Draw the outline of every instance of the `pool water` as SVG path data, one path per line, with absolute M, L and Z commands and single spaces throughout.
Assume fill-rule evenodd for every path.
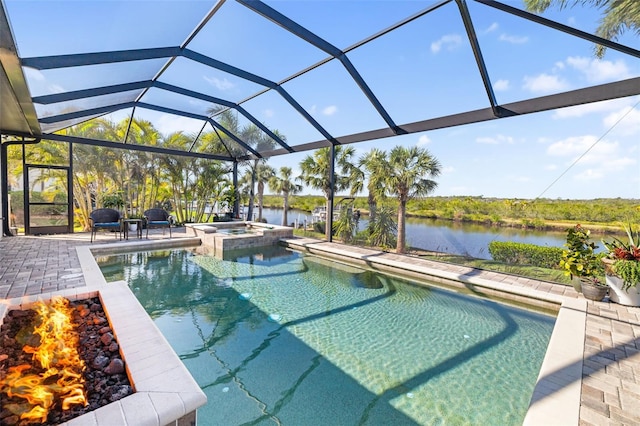
M 236 228 L 218 229 L 217 233 L 233 235 L 248 234 L 253 234 L 256 232 L 252 230 L 249 228 L 244 227 L 240 228 Z
M 555 321 L 553 317 L 439 289 L 421 287 L 405 281 L 276 247 L 252 252 L 232 252 L 223 261 L 185 249 L 119 255 L 97 258 L 107 281 L 125 280 L 208 397 L 208 403 L 198 410 L 199 425 L 274 424 L 281 425 L 517 425 L 522 424 Z

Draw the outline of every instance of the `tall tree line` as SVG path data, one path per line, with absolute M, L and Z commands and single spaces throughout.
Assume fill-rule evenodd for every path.
M 400 253 L 404 252 L 406 244 L 405 229 L 406 205 L 409 200 L 427 197 L 437 186 L 435 179 L 440 173 L 440 164 L 425 148 L 396 146 L 389 153 L 375 148 L 357 160 L 354 148 L 339 146 L 334 147 L 335 159 L 334 176 L 331 180 L 331 148 L 320 148 L 300 162 L 301 175 L 295 177 L 291 167 L 283 167 L 277 171 L 267 164 L 267 159 L 253 158 L 240 165 L 246 170 L 236 189 L 231 184 L 232 163 L 172 155 L 161 155 L 140 151 L 75 144 L 73 149 L 74 195 L 75 216 L 82 228 L 89 229 L 89 213 L 95 208 L 103 207 L 106 200 L 121 199 L 121 208 L 129 215 L 139 215 L 150 207 L 162 207 L 171 211 L 178 222 L 210 222 L 214 204 L 229 209 L 238 196 L 248 203 L 248 219 L 253 219 L 254 202 L 258 203 L 258 220 L 262 220 L 262 200 L 266 188 L 283 197 L 283 225 L 288 224 L 289 197 L 301 192 L 304 184 L 323 193 L 329 212 L 331 195 L 347 191 L 352 197 L 366 189 L 370 215 L 366 238 L 370 245 L 394 248 Z M 127 119 L 116 123 L 101 118 L 67 129 L 66 134 L 95 139 L 122 141 L 127 137 L 127 143 L 158 146 L 186 151 L 195 146 L 195 135 L 179 132 L 163 135 L 148 121 Z M 227 110 L 220 112 L 216 118 L 222 125 L 259 152 L 272 148 L 275 144 L 253 124 L 240 127 L 236 116 Z M 202 152 L 234 155 L 246 154 L 246 150 L 221 132 L 212 131 L 199 135 L 197 147 Z M 28 148 L 28 162 L 46 164 L 65 163 L 65 143 L 46 142 Z M 334 233 L 345 242 L 351 242 L 355 229 L 354 217 L 343 215 L 336 219 L 333 229 L 326 229 L 327 239 Z M 15 175 L 21 173 L 20 167 L 13 167 Z M 11 159 L 15 165 L 20 164 L 14 155 Z M 397 206 L 394 218 L 393 206 Z M 277 135 L 285 141 L 284 135 Z

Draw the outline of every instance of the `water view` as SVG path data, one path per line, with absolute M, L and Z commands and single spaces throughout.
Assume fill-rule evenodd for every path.
M 266 250 L 234 252 L 223 261 L 188 250 L 169 250 L 108 256 L 97 258 L 107 281 L 125 280 L 208 397 L 208 404 L 197 411 L 200 425 L 266 424 L 287 425 L 373 425 L 482 424 L 521 425 L 555 321 L 552 317 L 469 296 L 422 286 L 273 246 Z
M 426 250 L 461 255 L 466 255 L 481 259 L 491 259 L 488 249 L 489 243 L 493 241 L 508 241 L 532 244 L 541 246 L 562 247 L 566 240 L 566 232 L 483 226 L 485 225 L 431 219 L 407 218 L 406 227 L 407 242 L 409 246 Z M 291 210 L 288 214 L 289 223 L 303 223 L 306 219 L 309 224 L 312 218 L 309 212 L 297 210 Z M 263 216 L 269 223 L 280 224 L 282 220 L 282 209 L 264 209 Z M 367 217 L 362 217 L 359 222 L 358 230 L 364 230 L 368 223 Z

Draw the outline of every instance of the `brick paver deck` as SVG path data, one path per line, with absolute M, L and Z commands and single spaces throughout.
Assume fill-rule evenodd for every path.
M 632 308 L 606 302 L 589 302 L 586 320 L 580 414 L 573 424 L 588 425 L 640 425 L 640 308 Z M 77 245 L 90 245 L 88 234 L 27 237 L 3 237 L 0 241 L 0 300 L 83 286 L 85 282 L 76 250 Z M 509 285 L 532 288 L 551 294 L 577 298 L 582 297 L 570 287 L 492 272 L 484 271 L 388 253 L 375 252 L 375 257 L 416 266 L 425 266 L 441 270 L 443 274 L 474 275 Z M 344 250 L 371 255 L 371 250 L 331 243 L 319 243 L 339 252 Z M 119 241 L 107 234 L 99 235 L 99 244 Z M 160 231 L 150 232 L 150 240 L 165 238 Z M 176 227 L 174 237 L 186 236 Z

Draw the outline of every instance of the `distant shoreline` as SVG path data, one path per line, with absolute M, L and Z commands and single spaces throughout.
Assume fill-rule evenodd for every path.
M 630 222 L 640 224 L 640 200 L 636 199 L 555 200 L 540 200 L 506 199 L 475 197 L 428 197 L 421 200 L 414 200 L 408 204 L 406 218 L 439 220 L 462 223 L 471 223 L 494 227 L 533 229 L 562 232 L 579 223 L 596 235 L 622 234 L 622 225 Z M 303 195 L 290 197 L 290 209 L 294 209 L 311 212 L 315 207 L 324 206 L 324 197 L 320 196 Z M 263 208 L 282 209 L 281 197 L 265 194 Z M 359 210 L 363 216 L 369 216 L 367 198 L 362 196 L 355 199 L 353 207 Z M 336 197 L 337 201 L 345 197 Z

